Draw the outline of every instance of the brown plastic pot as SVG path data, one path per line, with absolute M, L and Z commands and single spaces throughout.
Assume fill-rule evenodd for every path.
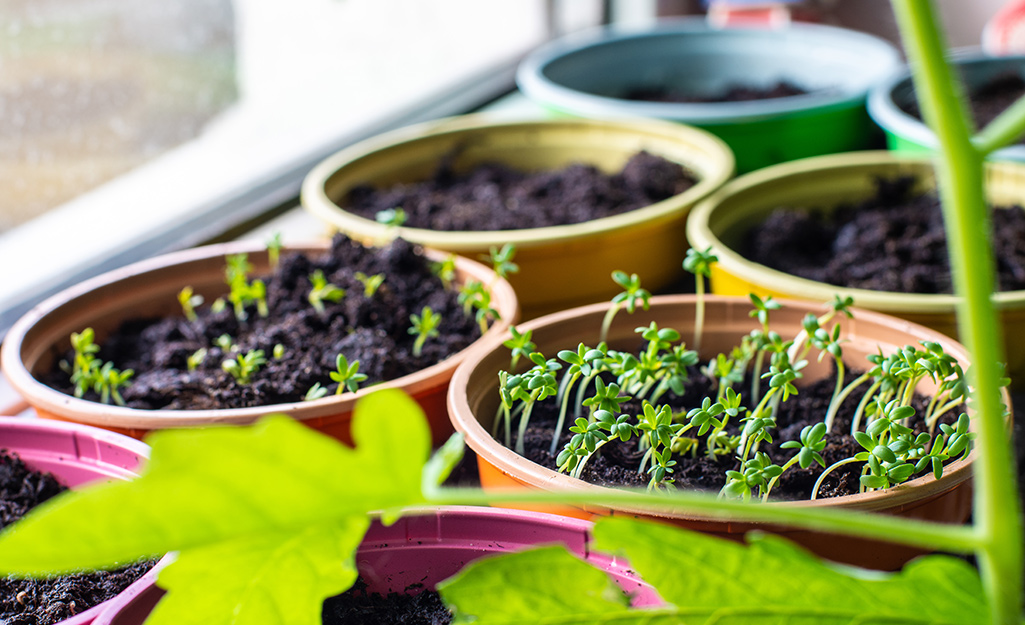
M 350 422 L 353 405 L 367 393 L 380 388 L 400 388 L 415 398 L 428 415 L 435 441 L 442 442 L 452 432 L 445 408 L 445 394 L 452 374 L 470 348 L 418 372 L 360 390 L 309 401 L 242 408 L 210 410 L 142 410 L 87 401 L 60 392 L 40 382 L 35 376 L 47 371 L 70 347 L 70 334 L 92 326 L 99 343 L 122 322 L 132 318 L 182 315 L 176 294 L 186 285 L 210 301 L 224 293 L 224 255 L 247 252 L 256 273 L 270 273 L 266 250 L 260 244 L 232 243 L 208 246 L 165 255 L 121 268 L 74 286 L 41 303 L 16 322 L 4 340 L 0 361 L 11 384 L 31 405 L 41 417 L 94 425 L 139 438 L 155 429 L 250 423 L 269 413 L 285 413 L 318 430 L 351 444 Z M 510 285 L 480 263 L 457 257 L 457 283 L 473 279 L 492 285 L 492 304 L 501 317 L 483 336 L 501 335 L 518 316 L 518 302 Z M 288 247 L 286 251 L 325 253 L 329 247 L 327 243 Z M 427 250 L 427 255 L 436 261 L 445 258 L 448 254 Z
M 606 489 L 552 470 L 521 457 L 490 435 L 499 402 L 498 372 L 508 367 L 510 354 L 502 342 L 510 337 L 496 336 L 482 342 L 457 370 L 449 390 L 449 412 L 457 431 L 464 433 L 467 445 L 477 453 L 482 487 L 490 489 L 524 487 L 551 490 L 591 491 L 597 499 Z M 890 514 L 950 523 L 964 523 L 971 513 L 971 456 L 948 465 L 939 481 L 930 474 L 886 490 L 812 501 L 772 502 L 764 505 L 809 508 L 829 507 Z M 554 510 L 550 507 L 530 508 L 585 518 L 598 514 L 624 514 L 662 518 L 690 529 L 737 539 L 749 530 L 760 529 L 776 532 L 831 560 L 877 569 L 895 569 L 920 552 L 905 546 L 793 529 L 704 518 L 683 509 L 660 515 L 624 508 L 575 508 L 564 506 Z M 939 342 L 966 368 L 969 360 L 963 346 L 935 331 L 891 316 L 857 309 L 854 319 L 842 319 L 844 360 L 848 367 L 868 368 L 867 356 L 882 348 L 884 354 L 923 340 Z M 603 318 L 610 304 L 602 303 L 556 313 L 516 326 L 522 333 L 531 329 L 538 350 L 551 357 L 560 349 L 575 349 L 578 344 L 596 345 Z M 654 322 L 680 331 L 686 341 L 692 344 L 696 296 L 673 295 L 652 297 L 650 311 L 619 312 L 608 334 L 609 346 L 618 349 L 634 349 L 640 343 L 634 329 Z M 748 298 L 707 296 L 702 346 L 703 357 L 727 351 L 759 324 L 747 314 L 753 309 Z M 783 300 L 784 308 L 772 313 L 771 326 L 785 338 L 796 335 L 807 312 L 820 314 L 826 310 L 821 304 Z M 829 364 L 812 360 L 804 371 L 806 382 L 829 374 Z M 919 392 L 930 393 L 928 386 L 920 385 Z

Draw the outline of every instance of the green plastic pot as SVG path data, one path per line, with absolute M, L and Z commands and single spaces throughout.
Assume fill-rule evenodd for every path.
M 569 36 L 541 47 L 522 62 L 516 77 L 520 89 L 533 100 L 555 112 L 595 118 L 648 117 L 686 123 L 706 129 L 723 139 L 734 151 L 740 173 L 785 161 L 816 155 L 870 148 L 876 143 L 876 131 L 864 108 L 869 89 L 899 69 L 899 53 L 887 42 L 863 33 L 821 25 L 795 24 L 779 29 L 755 28 L 713 29 L 702 19 L 667 20 L 643 31 L 609 28 Z M 806 95 L 744 102 L 696 103 L 643 102 L 624 99 L 625 94 L 636 87 L 662 86 L 698 94 L 716 94 L 731 85 L 768 86 L 783 78 L 809 91 Z
M 935 134 L 919 119 L 905 112 L 905 108 L 914 103 L 915 96 L 910 73 L 906 67 L 903 72 L 876 86 L 869 95 L 868 110 L 871 117 L 885 132 L 887 144 L 891 150 L 917 153 L 930 152 L 938 146 Z M 990 57 L 977 53 L 956 55 L 951 61 L 962 77 L 966 88 L 969 92 L 1002 74 L 1013 73 L 1025 76 L 1025 56 Z M 1025 161 L 1025 145 L 1013 145 L 993 153 L 992 159 L 999 160 Z
M 485 117 L 469 116 L 410 127 L 364 141 L 327 159 L 310 172 L 302 188 L 302 205 L 311 213 L 351 237 L 372 244 L 398 235 L 412 242 L 473 258 L 487 255 L 490 248 L 512 242 L 518 250 L 515 260 L 521 270 L 508 278 L 516 292 L 525 318 L 609 298 L 621 289 L 610 278 L 614 269 L 641 275 L 647 289 L 661 289 L 683 278 L 682 261 L 686 254 L 685 223 L 689 208 L 728 181 L 733 171 L 733 156 L 724 143 L 707 132 L 685 126 L 655 120 L 607 121 L 576 119 L 530 121 L 493 121 Z M 443 157 L 455 155 L 454 168 L 462 172 L 482 162 L 499 162 L 523 171 L 561 168 L 577 161 L 593 165 L 604 171 L 617 171 L 634 154 L 642 149 L 681 164 L 699 177 L 699 183 L 683 193 L 634 211 L 578 224 L 507 231 L 466 231 L 450 232 L 384 225 L 345 210 L 345 198 L 353 187 L 366 183 L 379 186 L 429 179 Z
M 725 295 L 744 295 L 751 293 L 782 298 L 829 301 L 836 295 L 852 297 L 859 307 L 891 314 L 932 328 L 952 337 L 957 337 L 955 310 L 957 299 L 954 295 L 913 294 L 845 288 L 794 276 L 748 260 L 737 251 L 746 233 L 777 207 L 829 209 L 843 203 L 859 201 L 875 194 L 876 177 L 917 176 L 922 190 L 935 188 L 932 161 L 891 152 L 870 151 L 859 153 L 816 157 L 772 167 L 737 178 L 694 209 L 688 221 L 687 234 L 690 244 L 699 249 L 711 248 L 720 261 L 712 268 L 711 285 L 713 293 Z M 1025 389 L 1025 291 L 998 292 L 993 298 L 1002 322 L 1008 370 L 1018 390 Z M 1021 204 L 1025 199 L 1025 166 L 1012 163 L 991 164 L 986 170 L 987 200 L 996 205 Z

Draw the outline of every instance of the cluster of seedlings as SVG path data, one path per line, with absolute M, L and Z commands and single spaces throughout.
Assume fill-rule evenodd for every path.
M 770 327 L 770 314 L 781 307 L 775 300 L 751 295 L 751 313 L 760 323 L 728 353 L 719 353 L 702 366 L 697 349 L 688 349 L 677 330 L 659 327 L 655 322 L 635 329 L 643 345 L 637 353 L 610 349 L 604 338 L 618 310 L 648 309 L 650 295 L 635 276 L 616 271 L 613 277 L 625 290 L 615 297 L 604 320 L 598 345 L 559 351 L 556 358 L 546 358 L 531 340 L 531 333 L 513 330 L 513 338 L 504 344 L 513 352 L 508 370 L 499 373 L 500 402 L 493 435 L 524 456 L 524 436 L 535 406 L 548 398 L 558 404 L 558 416 L 549 448 L 559 470 L 579 479 L 587 463 L 613 442 L 636 445 L 637 473 L 648 477 L 648 489 L 666 489 L 672 486 L 678 462 L 704 454 L 726 470 L 722 497 L 767 500 L 783 474 L 795 466 L 821 469 L 810 496 L 815 500 L 825 477 L 843 465 L 860 464 L 860 491 L 887 488 L 928 470 L 939 479 L 947 462 L 970 453 L 973 437 L 965 412 L 951 421 L 952 411 L 963 409 L 967 394 L 965 375 L 957 361 L 935 342 L 907 345 L 894 353 L 869 355 L 870 369 L 848 381 L 844 364 L 840 315 L 851 316 L 852 300 L 836 298 L 825 315 L 808 314 L 798 335 L 786 340 Z M 803 428 L 798 439 L 782 442 L 781 449 L 795 451 L 789 459 L 775 461 L 759 447 L 773 441 L 779 407 L 798 393 L 797 384 L 810 357 L 832 361 L 837 383 L 822 421 Z M 862 451 L 827 466 L 822 454 L 839 408 L 860 390 L 850 431 Z M 683 396 L 695 372 L 706 376 L 713 393 L 686 409 L 670 400 Z M 935 393 L 919 418 L 912 403 L 917 385 L 927 379 L 935 385 Z M 716 258 L 693 249 L 684 265 L 701 278 Z M 694 345 L 701 343 L 702 296 L 698 298 Z M 531 364 L 525 371 L 514 373 L 523 357 Z M 569 420 L 570 439 L 560 448 Z M 914 430 L 915 417 L 923 424 Z
M 101 349 L 94 341 L 94 329 L 86 328 L 80 333 L 73 333 L 70 340 L 75 354 L 69 361 L 62 361 L 61 366 L 71 377 L 75 395 L 81 397 L 94 390 L 101 402 L 124 405 L 125 401 L 119 391 L 127 387 L 133 374 L 131 368 L 121 372 L 111 362 L 103 363 L 96 355 Z M 252 277 L 253 267 L 246 253 L 226 255 L 224 277 L 229 292 L 210 303 L 209 310 L 216 314 L 231 310 L 239 330 L 251 329 L 254 319 L 264 319 L 270 314 L 267 283 L 263 279 Z M 220 366 L 240 387 L 252 384 L 255 376 L 272 360 L 281 360 L 286 354 L 286 346 L 278 342 L 270 349 L 242 349 L 231 334 L 223 333 L 189 354 L 184 360 L 186 371 L 193 372 L 203 366 L 209 355 L 220 355 Z M 456 300 L 463 311 L 483 333 L 500 315 L 492 305 L 491 285 L 472 280 L 457 285 L 455 255 L 430 264 L 430 271 L 439 279 L 446 290 L 457 290 Z M 303 397 L 306 401 L 318 399 L 330 393 L 356 392 L 369 376 L 360 371 L 360 361 L 339 352 L 334 358 L 335 370 L 323 372 L 323 379 L 310 384 Z M 304 300 L 327 327 L 334 321 L 329 305 L 341 303 L 347 296 L 347 290 L 331 282 L 323 269 L 316 268 L 306 275 L 309 286 Z M 426 305 L 408 315 L 409 325 L 405 332 L 413 337 L 412 355 L 416 360 L 421 357 L 428 342 L 440 336 L 443 314 Z M 383 272 L 371 275 L 356 270 L 353 276 L 363 299 L 370 300 L 377 297 L 389 279 Z M 186 286 L 176 295 L 185 320 L 194 325 L 199 318 L 198 312 L 206 301 L 190 286 Z M 498 275 L 504 277 L 519 269 L 512 261 L 516 249 L 508 245 L 500 249 L 492 249 L 490 257 Z M 268 258 L 272 269 L 277 269 L 281 248 L 280 237 L 275 237 L 268 245 Z

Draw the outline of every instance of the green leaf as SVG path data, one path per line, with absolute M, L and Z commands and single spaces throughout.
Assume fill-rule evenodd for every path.
M 367 517 L 352 517 L 344 522 L 312 526 L 302 531 L 269 533 L 182 551 L 175 562 L 160 573 L 159 584 L 170 592 L 159 602 L 146 625 L 252 625 L 278 622 L 293 625 L 320 625 L 323 600 L 349 589 L 357 577 L 354 554 L 369 524 Z
M 254 426 L 156 432 L 150 439 L 153 457 L 142 478 L 129 482 L 116 482 L 64 494 L 44 504 L 0 535 L 0 573 L 40 574 L 112 566 L 119 563 L 217 543 L 237 537 L 305 530 L 312 525 L 364 515 L 371 511 L 424 503 L 420 489 L 422 468 L 430 451 L 430 433 L 422 413 L 414 401 L 398 391 L 379 391 L 358 403 L 352 426 L 355 450 L 283 416 L 267 418 Z
M 605 573 L 571 555 L 563 547 L 553 546 L 477 560 L 437 587 L 447 605 L 452 609 L 455 615 L 454 623 L 474 623 L 478 625 L 512 624 L 517 623 L 535 625 L 540 622 L 575 623 L 593 623 L 627 614 L 627 598 Z
M 663 525 L 609 516 L 598 521 L 593 532 L 598 549 L 627 557 L 633 568 L 669 602 L 679 607 L 679 623 L 714 623 L 718 625 L 805 623 L 821 625 L 882 622 L 911 624 L 966 625 L 990 623 L 989 610 L 978 573 L 963 561 L 947 556 L 927 556 L 911 562 L 900 574 L 888 574 L 826 564 L 793 544 L 771 534 L 748 534 L 748 546 Z

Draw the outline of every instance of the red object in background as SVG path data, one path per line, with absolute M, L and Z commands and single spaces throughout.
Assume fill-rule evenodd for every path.
M 1021 54 L 1025 53 L 1025 0 L 1009 0 L 1001 8 L 987 23 L 982 34 L 982 47 L 987 54 L 998 56 Z
M 785 27 L 792 21 L 819 22 L 821 17 L 818 11 L 799 2 L 731 2 L 727 0 L 718 1 L 714 0 L 708 4 L 707 19 L 714 28 L 749 27 L 763 27 L 774 28 Z

